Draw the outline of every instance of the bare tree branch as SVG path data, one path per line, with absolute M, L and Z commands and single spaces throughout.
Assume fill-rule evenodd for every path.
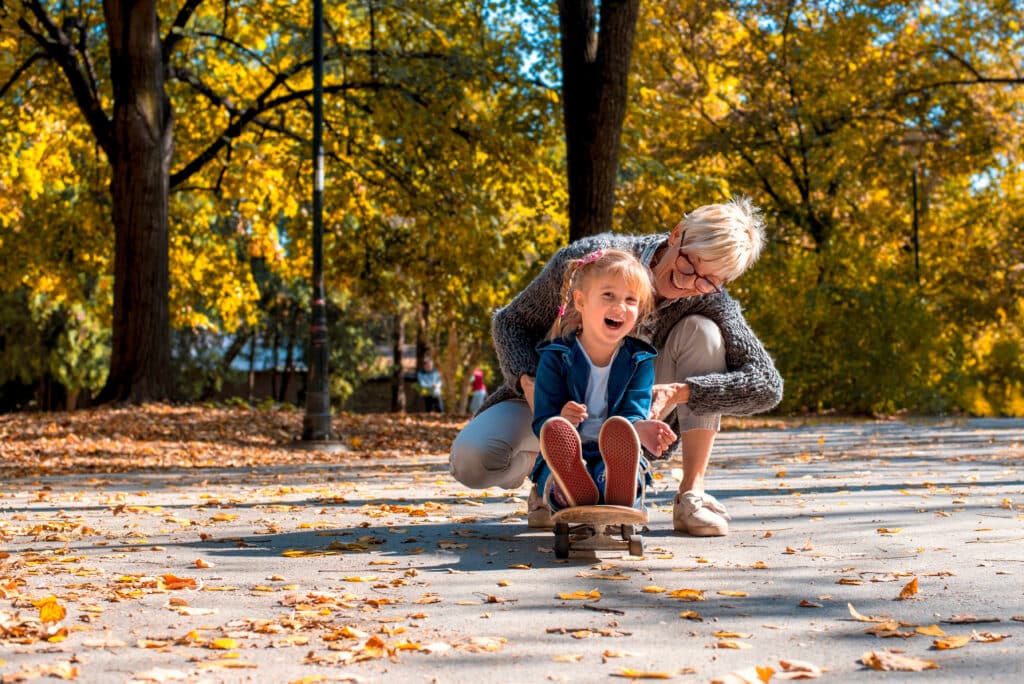
M 55 23 L 38 0 L 24 0 L 23 4 L 29 9 L 42 29 L 38 30 L 24 16 L 18 19 L 18 26 L 28 35 L 59 65 L 67 80 L 78 107 L 84 116 L 100 146 L 110 159 L 113 141 L 110 119 L 103 110 L 99 98 L 74 53 L 74 48 L 70 39 Z
M 2 98 L 7 92 L 17 81 L 21 75 L 30 68 L 33 63 L 46 57 L 45 53 L 36 52 L 27 58 L 25 62 L 16 69 L 6 83 L 0 86 L 0 98 Z
M 185 27 L 203 0 L 187 0 L 180 9 L 163 41 L 162 48 L 162 57 L 165 64 L 169 63 L 169 58 L 176 45 L 183 37 Z

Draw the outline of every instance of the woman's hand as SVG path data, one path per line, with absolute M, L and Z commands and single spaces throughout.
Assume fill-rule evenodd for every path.
M 534 378 L 531 376 L 525 374 L 520 376 L 519 382 L 524 394 L 527 403 L 532 414 L 534 410 L 534 389 L 535 385 Z
M 633 424 L 642 445 L 655 456 L 658 456 L 676 440 L 676 433 L 665 423 L 659 420 L 641 420 Z
M 574 427 L 578 428 L 581 423 L 586 419 L 588 415 L 585 405 L 573 401 L 569 401 L 562 408 L 560 415 L 571 423 Z
M 689 397 L 689 386 L 685 383 L 654 384 L 652 391 L 652 400 L 649 418 L 655 420 L 662 418 L 669 410 L 679 404 L 687 404 Z

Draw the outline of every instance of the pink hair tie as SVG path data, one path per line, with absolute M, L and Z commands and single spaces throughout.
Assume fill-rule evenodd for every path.
M 596 261 L 603 256 L 603 250 L 595 250 L 595 251 L 587 255 L 580 259 L 576 261 L 577 268 L 580 268 Z
M 560 318 L 564 316 L 566 311 L 566 307 L 564 304 L 559 307 L 558 316 Z

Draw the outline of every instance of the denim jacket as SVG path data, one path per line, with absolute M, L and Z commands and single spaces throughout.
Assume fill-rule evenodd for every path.
M 548 418 L 560 415 L 563 407 L 569 400 L 584 404 L 590 373 L 590 365 L 573 332 L 567 336 L 539 344 L 537 348 L 540 358 L 537 370 L 534 398 L 533 431 L 539 437 L 541 427 Z M 608 416 L 621 416 L 632 422 L 647 419 L 652 399 L 652 389 L 655 377 L 653 359 L 658 355 L 654 347 L 636 338 L 626 337 L 612 364 L 608 384 Z

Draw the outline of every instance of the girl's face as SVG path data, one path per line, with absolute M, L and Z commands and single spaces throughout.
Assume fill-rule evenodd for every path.
M 614 344 L 618 342 L 632 331 L 638 321 L 640 302 L 639 293 L 627 285 L 622 278 L 609 274 L 595 274 L 586 280 L 579 289 L 573 291 L 574 306 L 580 312 L 583 335 L 592 343 Z
M 671 300 L 698 295 L 714 293 L 720 289 L 724 281 L 721 277 L 695 254 L 687 254 L 680 251 L 683 234 L 683 224 L 679 223 L 672 231 L 663 254 L 652 268 L 657 297 Z

